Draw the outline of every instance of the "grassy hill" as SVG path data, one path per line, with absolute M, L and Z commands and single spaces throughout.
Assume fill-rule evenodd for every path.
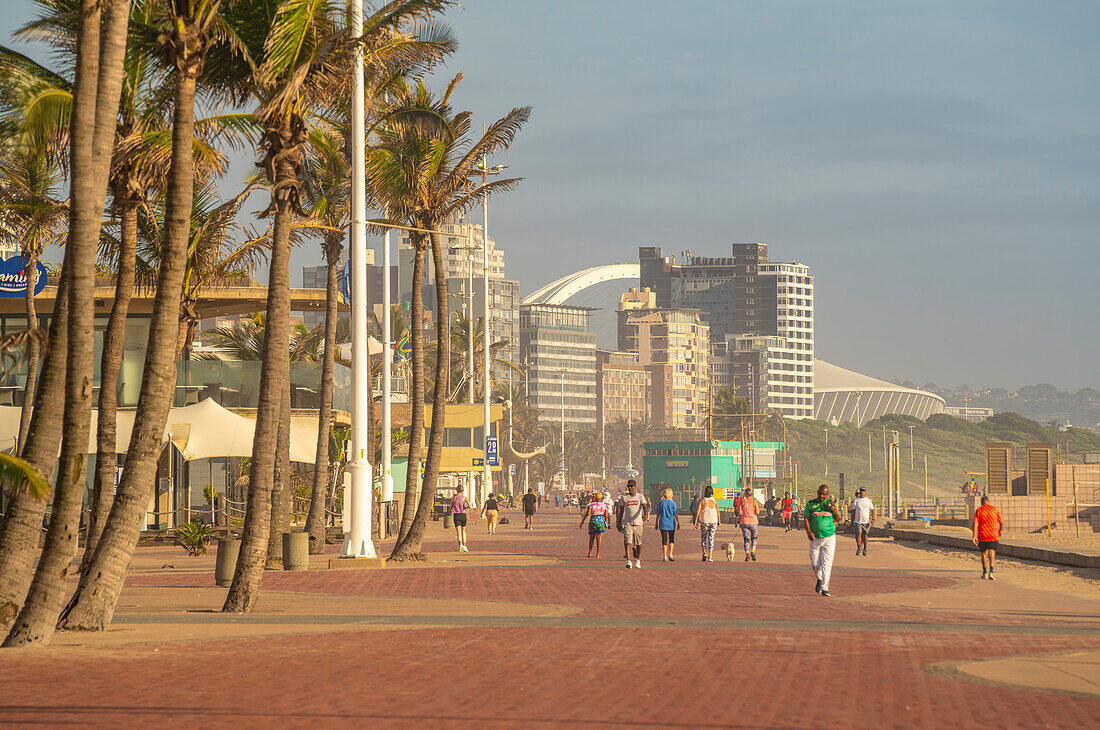
M 912 417 L 889 415 L 871 422 L 858 430 L 853 424 L 834 426 L 821 421 L 786 421 L 790 458 L 800 462 L 799 491 L 805 495 L 813 485 L 825 482 L 835 487 L 840 472 L 845 473 L 846 491 L 850 495 L 854 486 L 865 486 L 877 495 L 886 480 L 883 432 L 885 426 L 888 442 L 892 431 L 898 431 L 901 447 L 902 496 L 919 497 L 924 493 L 924 457 L 928 460 L 928 496 L 960 496 L 959 487 L 967 478 L 966 471 L 985 472 L 985 443 L 989 441 L 1009 442 L 1017 445 L 1017 467 L 1024 468 L 1023 446 L 1028 442 L 1046 442 L 1058 445 L 1062 452 L 1059 463 L 1082 463 L 1084 452 L 1100 452 L 1100 436 L 1085 429 L 1071 428 L 1063 431 L 1045 426 L 1014 413 L 1001 413 L 981 423 L 971 423 L 942 414 L 934 415 L 925 422 Z M 828 430 L 828 476 L 825 475 L 825 434 Z M 912 429 L 912 449 L 914 469 L 910 469 L 910 425 Z M 871 443 L 871 466 L 868 465 L 868 435 Z M 984 477 L 976 476 L 977 484 L 984 486 Z

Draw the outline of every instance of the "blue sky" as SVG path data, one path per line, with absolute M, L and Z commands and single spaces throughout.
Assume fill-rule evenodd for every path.
M 1066 390 L 1100 385 L 1100 289 L 1096 282 L 1100 264 L 1100 4 L 1088 2 L 731 2 L 620 0 L 466 0 L 448 15 L 462 46 L 441 75 L 464 72 L 456 103 L 489 122 L 513 106 L 532 104 L 534 117 L 505 159 L 512 172 L 527 178 L 520 189 L 491 204 L 491 233 L 507 251 L 509 272 L 528 292 L 572 270 L 601 263 L 636 260 L 640 244 L 726 256 L 732 241 L 766 241 L 774 259 L 807 262 L 817 278 L 817 356 L 878 377 L 1010 387 L 1048 381 Z M 30 12 L 27 0 L 17 0 L 0 21 L 4 37 Z M 601 290 L 587 302 L 611 308 L 615 292 Z M 298 251 L 294 265 L 308 264 L 313 252 Z

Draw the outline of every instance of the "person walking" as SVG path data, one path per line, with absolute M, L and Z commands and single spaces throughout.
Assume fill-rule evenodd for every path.
M 835 550 L 835 539 L 836 523 L 840 517 L 834 500 L 830 498 L 828 485 L 822 484 L 817 491 L 817 498 L 806 503 L 804 511 L 804 527 L 810 542 L 809 551 L 811 568 L 814 570 L 817 580 L 814 590 L 827 598 L 830 594 L 829 589 L 833 557 Z
M 608 527 L 608 512 L 602 493 L 597 493 L 596 498 L 589 502 L 582 514 L 579 528 L 583 527 L 587 519 L 589 530 L 588 557 L 591 558 L 594 545 L 596 552 L 595 558 L 599 559 L 602 540 L 602 535 Z
M 781 518 L 786 532 L 790 531 L 792 526 L 794 501 L 791 497 L 789 492 L 785 492 L 780 504 L 781 508 Z
M 982 566 L 982 579 L 994 580 L 994 563 L 996 550 L 999 546 L 999 539 L 1003 524 L 1002 516 L 997 508 L 991 504 L 988 497 L 983 495 L 980 501 L 980 506 L 976 509 L 973 520 L 973 543 L 979 548 Z
M 556 494 L 554 498 L 555 502 L 555 507 L 556 509 L 560 509 L 560 496 Z
M 745 562 L 757 560 L 755 553 L 758 539 L 760 502 L 754 496 L 751 489 L 746 489 L 742 497 L 739 522 L 743 534 L 745 553 Z
M 602 493 L 602 500 L 605 505 L 606 509 L 606 513 L 609 517 L 613 513 L 614 507 L 615 502 L 609 490 Z
M 616 525 L 618 530 L 623 533 L 626 552 L 626 568 L 641 568 L 640 558 L 644 528 L 649 512 L 649 505 L 644 495 L 638 492 L 635 480 L 630 478 L 627 483 L 627 493 L 621 496 L 616 508 Z
M 673 498 L 673 492 L 671 488 L 666 488 L 662 495 L 662 499 L 657 503 L 655 511 L 656 517 L 655 524 L 661 535 L 663 555 L 663 560 L 667 562 L 674 562 L 674 551 L 675 533 L 679 527 L 678 508 Z
M 533 488 L 529 488 L 527 494 L 525 494 L 522 501 L 525 520 L 525 525 L 524 529 L 529 530 L 533 530 L 533 523 L 537 508 L 537 498 L 534 493 Z
M 499 519 L 499 504 L 497 498 L 490 492 L 483 505 L 482 512 L 482 517 L 487 520 L 487 530 L 489 535 L 495 534 L 495 530 Z
M 707 486 L 704 491 L 703 496 L 699 501 L 693 520 L 694 529 L 700 530 L 702 554 L 701 562 L 713 562 L 712 556 L 715 538 L 719 521 L 719 515 L 717 503 L 713 496 L 713 487 Z
M 467 514 L 472 505 L 464 494 L 464 487 L 459 485 L 455 494 L 452 498 L 449 506 L 459 545 L 459 552 L 469 552 L 466 541 Z
M 873 524 L 875 511 L 872 500 L 866 496 L 866 489 L 861 487 L 857 491 L 856 499 L 852 503 L 850 509 L 851 520 L 857 548 L 856 555 L 867 556 L 867 541 L 870 528 Z
M 692 518 L 692 523 L 693 529 L 696 525 L 696 519 L 695 517 L 697 513 L 699 503 L 703 497 L 703 493 L 701 491 L 696 497 L 694 494 L 689 507 Z

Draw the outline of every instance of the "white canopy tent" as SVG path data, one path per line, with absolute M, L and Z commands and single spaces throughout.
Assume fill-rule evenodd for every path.
M 170 410 L 162 440 L 162 445 L 171 440 L 186 461 L 216 457 L 248 457 L 252 455 L 255 418 L 234 413 L 208 397 L 199 403 Z M 302 416 L 291 418 L 290 451 L 291 462 L 314 463 L 317 439 L 317 417 Z M 14 446 L 18 431 L 21 407 L 3 406 L 0 410 L 0 450 L 10 451 Z M 130 409 L 117 412 L 117 451 L 122 454 L 127 450 L 136 412 Z M 96 453 L 96 436 L 97 410 L 93 409 L 88 454 Z

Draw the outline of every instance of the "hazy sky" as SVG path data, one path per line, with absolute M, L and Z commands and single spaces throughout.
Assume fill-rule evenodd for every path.
M 508 272 L 527 292 L 573 270 L 602 263 L 636 260 L 640 244 L 723 257 L 734 240 L 768 242 L 773 259 L 807 262 L 816 276 L 818 357 L 878 377 L 1010 387 L 1048 381 L 1066 390 L 1100 385 L 1100 248 L 1100 4 L 1093 2 L 711 2 L 628 0 L 465 0 L 448 15 L 462 46 L 442 74 L 465 73 L 455 101 L 488 122 L 514 106 L 533 105 L 533 118 L 503 162 L 526 179 L 521 189 L 491 203 L 490 232 L 506 250 Z M 5 36 L 23 19 L 9 11 L 0 21 Z M 295 256 L 296 271 L 313 255 L 304 250 Z M 612 307 L 615 293 L 603 291 L 601 305 Z

